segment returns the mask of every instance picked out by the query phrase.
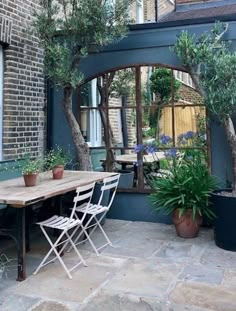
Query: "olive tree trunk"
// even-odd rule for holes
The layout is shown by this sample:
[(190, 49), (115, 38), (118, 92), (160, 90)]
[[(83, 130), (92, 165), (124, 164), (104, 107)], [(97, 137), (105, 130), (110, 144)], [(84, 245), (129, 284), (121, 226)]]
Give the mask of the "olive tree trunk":
[(109, 120), (108, 106), (109, 104), (109, 89), (115, 75), (115, 72), (113, 72), (108, 75), (102, 77), (98, 77), (97, 80), (97, 87), (99, 91), (100, 97), (99, 110), (102, 124), (104, 132), (104, 140), (106, 148), (106, 159), (103, 164), (104, 170), (110, 172), (110, 171), (114, 171), (116, 170), (115, 161), (115, 155), (113, 150), (111, 149), (114, 145), (114, 136)]
[(73, 91), (71, 87), (65, 87), (64, 90), (64, 94), (62, 102), (64, 112), (69, 125), (71, 129), (72, 137), (75, 147), (80, 171), (81, 170), (89, 171), (92, 170), (92, 166), (89, 148), (88, 144), (86, 143), (82, 134), (81, 131), (80, 127), (73, 113), (72, 106), (72, 95)]

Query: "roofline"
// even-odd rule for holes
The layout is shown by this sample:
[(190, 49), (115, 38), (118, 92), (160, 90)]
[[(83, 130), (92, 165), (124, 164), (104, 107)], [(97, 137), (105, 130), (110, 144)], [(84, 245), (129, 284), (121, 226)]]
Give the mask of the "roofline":
[(129, 25), (129, 30), (143, 30), (150, 29), (163, 28), (167, 28), (179, 26), (185, 26), (201, 24), (215, 23), (217, 21), (228, 22), (232, 21), (236, 21), (236, 16), (235, 14), (232, 14), (223, 16), (222, 15), (210, 17), (205, 17), (193, 19), (178, 20), (170, 21), (156, 22), (140, 24)]

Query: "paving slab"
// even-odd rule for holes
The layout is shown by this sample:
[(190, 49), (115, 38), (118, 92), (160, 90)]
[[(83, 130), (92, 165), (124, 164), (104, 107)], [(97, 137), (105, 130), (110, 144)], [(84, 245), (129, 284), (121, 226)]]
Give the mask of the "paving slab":
[(232, 269), (236, 269), (236, 252), (227, 251), (217, 247), (214, 244), (214, 246), (207, 248), (204, 252), (201, 259), (201, 263), (208, 266), (213, 267), (219, 267)]
[(182, 282), (178, 283), (170, 294), (169, 298), (172, 302), (180, 304), (186, 304), (199, 307), (206, 308), (216, 311), (236, 311), (236, 299), (235, 290), (233, 289), (221, 286), (211, 286), (203, 284), (195, 283), (191, 282), (185, 283)]
[(160, 265), (155, 261), (149, 261), (138, 259), (130, 259), (123, 269), (116, 273), (104, 286), (105, 289), (122, 293), (138, 295), (152, 297), (161, 297), (165, 294), (168, 289), (170, 285), (179, 273), (181, 271), (181, 267), (175, 264), (171, 265)]
[(223, 278), (223, 270), (221, 269), (212, 268), (206, 267), (202, 265), (191, 264), (186, 266), (185, 267), (183, 271), (179, 276), (179, 279), (183, 280), (187, 280), (196, 282), (212, 284), (219, 284), (222, 282)]
[(223, 279), (222, 284), (223, 286), (228, 287), (232, 289), (236, 290), (236, 271), (229, 270), (225, 270)]
[(209, 311), (209, 309), (206, 309), (190, 306), (179, 305), (162, 302), (160, 300), (151, 298), (132, 295), (122, 294), (111, 292), (105, 290), (101, 290), (97, 295), (92, 298), (89, 302), (81, 306), (81, 311), (109, 311), (113, 310), (118, 311), (174, 311)]
[(192, 261), (193, 258), (198, 261), (198, 257), (201, 255), (202, 250), (201, 246), (197, 245), (194, 245), (188, 242), (189, 243), (183, 242), (184, 243), (172, 241), (174, 242), (172, 242), (166, 243), (162, 245), (160, 249), (154, 254), (154, 257), (165, 259), (168, 262), (186, 262)]
[(130, 257), (147, 258), (152, 256), (163, 244), (164, 242), (162, 241), (146, 238), (143, 236), (139, 238), (135, 235), (130, 235), (130, 236), (126, 238), (115, 243), (113, 241), (113, 247), (107, 247), (103, 252), (104, 254), (117, 255), (121, 256)]
[[(89, 267), (80, 266), (72, 272), (73, 280), (69, 279), (59, 263), (57, 262), (46, 266), (39, 271), (37, 275), (33, 275), (23, 282), (18, 285), (14, 290), (15, 293), (20, 294), (24, 294), (28, 296), (34, 296), (49, 300), (51, 299), (61, 301), (81, 302), (103, 284), (116, 270), (120, 269), (120, 265), (122, 265), (124, 261), (120, 259), (113, 258), (100, 260), (100, 265), (98, 257), (90, 258), (88, 263)], [(65, 263), (72, 262), (70, 257), (67, 262), (65, 258)]]
[[(43, 268), (36, 276), (31, 274), (45, 255), (48, 249), (48, 243), (40, 231), (37, 235), (33, 235), (31, 252), (27, 253), (27, 280), (20, 283), (16, 282), (16, 267), (11, 267), (7, 276), (0, 280), (0, 311), (45, 311), (49, 310), (64, 311), (101, 311), (146, 311), (150, 310), (159, 311), (236, 311), (235, 295), (236, 283), (236, 253), (225, 251), (217, 247), (214, 243), (212, 229), (201, 229), (199, 236), (195, 239), (183, 239), (176, 236), (174, 226), (165, 224), (123, 221), (107, 219), (104, 227), (110, 238), (114, 247), (105, 247), (98, 258), (88, 242), (78, 247), (89, 267), (80, 266), (72, 272), (73, 279), (70, 281), (58, 261)], [(74, 265), (78, 260), (74, 251), (64, 254), (63, 259), (68, 266)], [(100, 231), (95, 231), (94, 239), (98, 244), (104, 241)], [(16, 257), (16, 247), (10, 249), (4, 248), (12, 258)]]
[(41, 301), (35, 305), (31, 308), (26, 311), (78, 311), (80, 307), (80, 305), (79, 304), (71, 303), (66, 303), (54, 301)]
[(35, 297), (28, 297), (24, 295), (20, 295), (11, 293), (9, 293), (5, 291), (0, 296), (0, 310), (5, 311), (26, 311), (32, 306), (36, 304), (40, 299)]

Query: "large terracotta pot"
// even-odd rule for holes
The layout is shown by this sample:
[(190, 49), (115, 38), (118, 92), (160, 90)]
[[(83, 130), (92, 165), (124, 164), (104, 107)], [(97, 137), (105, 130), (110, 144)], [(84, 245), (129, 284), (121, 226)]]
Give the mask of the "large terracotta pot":
[(180, 217), (179, 216), (179, 209), (176, 209), (173, 214), (173, 222), (175, 225), (177, 235), (184, 238), (193, 238), (197, 236), (199, 232), (199, 228), (202, 223), (202, 217), (198, 214), (196, 215), (196, 219), (194, 222), (193, 218), (192, 211), (193, 210), (189, 209)]
[(59, 165), (57, 166), (52, 169), (53, 179), (62, 179), (64, 171), (64, 167), (63, 165)]
[(27, 187), (31, 187), (36, 185), (36, 184), (38, 173), (33, 173), (31, 174), (24, 174), (23, 176), (26, 188)]

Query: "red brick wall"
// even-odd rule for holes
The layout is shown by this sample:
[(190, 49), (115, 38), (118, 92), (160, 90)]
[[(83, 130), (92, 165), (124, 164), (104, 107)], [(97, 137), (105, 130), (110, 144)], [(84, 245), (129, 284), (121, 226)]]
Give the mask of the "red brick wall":
[(6, 0), (0, 2), (0, 18), (7, 19), (11, 26), (7, 40), (9, 45), (4, 50), (4, 75), (3, 98), (3, 159), (14, 159), (24, 152), (24, 146), (27, 144), (32, 155), (36, 156), (44, 152), (45, 138), (46, 133), (45, 98), (44, 76), (43, 69), (43, 51), (39, 47), (37, 38), (29, 34), (27, 30), (31, 21), (33, 8), (37, 7), (38, 0)]

